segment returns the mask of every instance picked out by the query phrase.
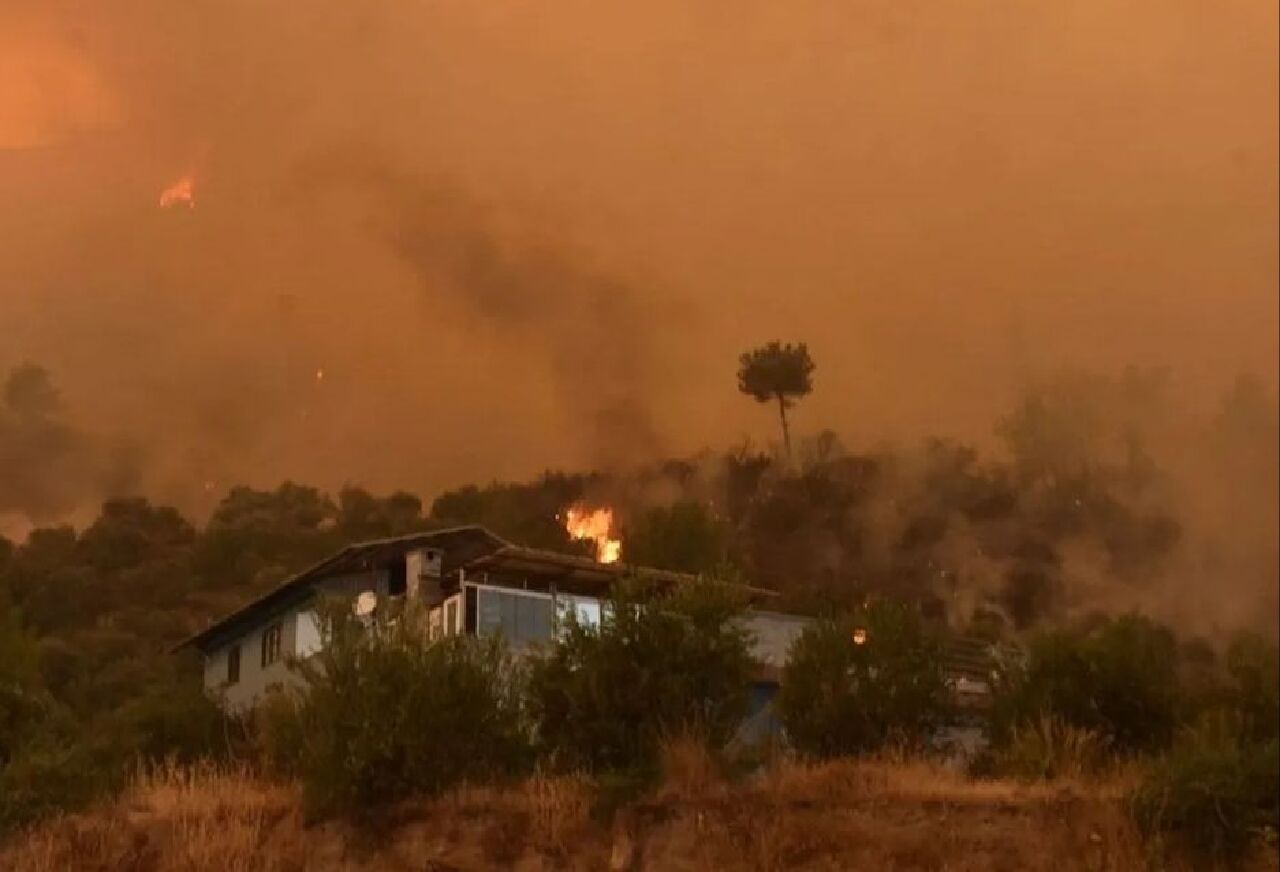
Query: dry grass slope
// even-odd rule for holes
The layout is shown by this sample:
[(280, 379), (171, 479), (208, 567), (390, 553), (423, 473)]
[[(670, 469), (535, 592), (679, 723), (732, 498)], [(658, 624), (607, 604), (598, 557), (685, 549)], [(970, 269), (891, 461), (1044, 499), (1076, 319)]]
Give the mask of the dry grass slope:
[(517, 869), (772, 870), (1134, 870), (1148, 866), (1148, 854), (1123, 809), (1124, 781), (1093, 783), (1067, 781), (1030, 785), (1001, 781), (975, 781), (928, 763), (915, 761), (844, 762), (811, 766), (781, 765), (746, 783), (726, 784), (692, 747), (672, 747), (666, 755), (667, 781), (654, 795), (622, 810), (608, 826), (591, 819), (592, 791), (585, 779), (536, 777), (509, 788), (467, 788), (435, 802), (404, 804), (362, 828), (339, 822), (309, 826), (300, 818), (298, 790), (233, 769), (165, 768), (141, 774), (118, 800), (93, 812), (50, 821), (0, 850), (0, 868), (41, 872), (72, 870), (146, 870), (150, 872), (238, 872), (242, 870), (459, 870)]

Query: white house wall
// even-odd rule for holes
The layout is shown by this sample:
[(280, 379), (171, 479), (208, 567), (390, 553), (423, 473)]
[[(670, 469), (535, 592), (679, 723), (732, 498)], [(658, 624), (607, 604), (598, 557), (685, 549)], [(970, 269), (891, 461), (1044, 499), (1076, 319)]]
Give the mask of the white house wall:
[(743, 624), (751, 635), (751, 653), (757, 661), (768, 666), (780, 668), (785, 665), (789, 650), (794, 641), (811, 622), (810, 618), (774, 612), (754, 611), (743, 618)]
[[(231, 710), (244, 710), (275, 684), (287, 686), (299, 680), (287, 665), (288, 658), (309, 656), (319, 650), (321, 643), (320, 632), (312, 606), (304, 605), (283, 613), (248, 632), (238, 640), (241, 650), (239, 682), (227, 685), (227, 657), (230, 646), (226, 645), (207, 656), (205, 663), (205, 688)], [(789, 647), (810, 621), (806, 618), (771, 612), (751, 612), (741, 620), (751, 636), (751, 652), (756, 660), (766, 665), (780, 668), (785, 664)], [(571, 609), (587, 624), (599, 622), (602, 601), (592, 597), (547, 594), (476, 585), (480, 589), (514, 595), (553, 600), (560, 616)], [(336, 580), (334, 584), (324, 586), (331, 592), (347, 594), (370, 589), (381, 592), (379, 585), (386, 579), (370, 574)], [(282, 626), (280, 658), (265, 668), (261, 665), (262, 635), (266, 628), (277, 622)], [(456, 633), (462, 630), (462, 595), (454, 595), (458, 612)]]
[[(205, 665), (205, 690), (218, 698), (228, 710), (237, 711), (247, 709), (264, 693), (273, 686), (287, 686), (297, 682), (298, 678), (287, 668), (286, 659), (297, 651), (298, 627), (298, 611), (288, 611), (252, 630), (238, 640), (240, 648), (240, 679), (234, 684), (227, 684), (227, 658), (231, 645), (227, 645), (206, 657)], [(261, 666), (262, 636), (266, 629), (278, 622), (281, 626), (280, 658), (265, 667)]]

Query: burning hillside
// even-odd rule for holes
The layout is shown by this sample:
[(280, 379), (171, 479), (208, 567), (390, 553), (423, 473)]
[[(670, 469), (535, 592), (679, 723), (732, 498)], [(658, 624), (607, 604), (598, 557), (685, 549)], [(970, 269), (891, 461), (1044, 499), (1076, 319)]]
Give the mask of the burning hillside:
[(159, 200), (160, 208), (169, 208), (177, 206), (184, 206), (188, 208), (194, 208), (195, 202), (195, 178), (187, 174), (176, 181), (162, 191)]
[(603, 564), (617, 562), (621, 555), (621, 540), (614, 537), (614, 511), (609, 507), (591, 509), (581, 506), (575, 506), (567, 509), (564, 516), (565, 528), (574, 540), (589, 540), (593, 542), (595, 559)]

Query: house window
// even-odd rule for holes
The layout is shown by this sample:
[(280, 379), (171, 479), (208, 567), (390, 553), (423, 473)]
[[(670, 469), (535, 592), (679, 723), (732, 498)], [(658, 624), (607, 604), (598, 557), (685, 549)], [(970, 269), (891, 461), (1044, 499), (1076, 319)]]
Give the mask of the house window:
[(570, 619), (575, 619), (580, 626), (587, 628), (596, 628), (600, 626), (602, 613), (601, 604), (597, 599), (560, 595), (557, 599), (557, 622), (562, 631)]
[(282, 626), (279, 622), (268, 627), (263, 631), (261, 653), (261, 665), (265, 668), (280, 659), (282, 631)]
[(455, 598), (448, 601), (445, 608), (445, 618), (444, 635), (449, 636), (457, 634), (457, 599)]
[(550, 597), (486, 588), (479, 591), (478, 634), (483, 636), (502, 635), (512, 646), (521, 647), (533, 643), (551, 639), (554, 613), (554, 602)]
[(477, 605), (477, 589), (473, 586), (466, 586), (465, 591), (463, 621), (465, 628), (464, 632), (468, 635), (476, 635)]
[(387, 595), (395, 597), (404, 596), (407, 588), (407, 561), (402, 559), (390, 567), (387, 580)]
[(306, 658), (319, 651), (323, 646), (323, 641), (317, 616), (314, 612), (304, 611), (298, 613), (295, 626), (295, 633), (294, 654), (300, 658)]
[(237, 684), (240, 678), (240, 661), (241, 649), (239, 644), (235, 644), (230, 647), (227, 652), (227, 673), (226, 680), (228, 684)]

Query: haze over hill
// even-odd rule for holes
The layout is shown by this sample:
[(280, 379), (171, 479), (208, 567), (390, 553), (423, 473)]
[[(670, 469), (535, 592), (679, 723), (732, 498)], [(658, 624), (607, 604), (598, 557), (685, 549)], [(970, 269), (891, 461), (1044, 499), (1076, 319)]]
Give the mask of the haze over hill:
[[(1019, 868), (1234, 862), (1261, 850), (1273, 871), (1280, 820), (1280, 621), (1280, 241), (1280, 7), (1272, 0), (1077, 0), (1073, 3), (893, 0), (657, 0), (641, 4), (361, 0), (0, 0), (0, 867), (234, 867), (239, 847), (299, 865), (595, 866), (985, 868), (997, 854)], [(529, 584), (522, 553), (463, 525), (542, 551), (555, 583)], [(327, 589), (357, 591), (356, 611), (304, 599)], [(411, 586), (412, 569), (442, 553), (436, 581)], [(735, 581), (772, 613), (743, 615)]]
[[(64, 0), (8, 0), (0, 19), (0, 368), (34, 360), (52, 371), (71, 421), (124, 466), (85, 478), (86, 504), (112, 491), (142, 491), (201, 516), (232, 483), (309, 482), (434, 491), (469, 480), (525, 477), (541, 469), (637, 462), (773, 433), (770, 418), (733, 391), (733, 362), (741, 349), (772, 337), (805, 339), (818, 359), (817, 388), (796, 419), (801, 432), (831, 426), (855, 445), (941, 434), (984, 442), (1027, 378), (1074, 366), (1114, 373), (1127, 364), (1172, 366), (1178, 402), (1206, 416), (1238, 372), (1258, 371), (1273, 389), (1277, 334), (1276, 6), (1242, 0), (1025, 5), (884, 3), (655, 3), (624, 9), (583, 2), (458, 4), (228, 2), (83, 4)], [(161, 190), (191, 176), (194, 207), (159, 208)]]

